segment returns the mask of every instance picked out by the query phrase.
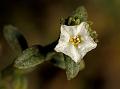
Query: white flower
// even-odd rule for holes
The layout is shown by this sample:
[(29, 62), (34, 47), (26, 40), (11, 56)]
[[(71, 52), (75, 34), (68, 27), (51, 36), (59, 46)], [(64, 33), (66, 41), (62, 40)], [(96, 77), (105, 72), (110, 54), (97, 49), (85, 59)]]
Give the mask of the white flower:
[(72, 26), (62, 25), (61, 26), (61, 32), (59, 41), (55, 48), (55, 51), (65, 53), (63, 54), (67, 55), (73, 59), (71, 60), (73, 60), (77, 63), (81, 61), (86, 54), (88, 52), (95, 48), (96, 48), (97, 44), (96, 44), (88, 31), (89, 27), (88, 28), (89, 24), (85, 22), (83, 22), (79, 25)]

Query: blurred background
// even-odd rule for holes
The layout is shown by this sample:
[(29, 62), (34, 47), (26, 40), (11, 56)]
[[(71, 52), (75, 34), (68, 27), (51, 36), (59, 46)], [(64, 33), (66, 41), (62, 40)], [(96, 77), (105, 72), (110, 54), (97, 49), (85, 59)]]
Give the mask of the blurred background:
[(74, 79), (70, 81), (67, 80), (65, 73), (65, 71), (55, 67), (53, 65), (49, 64), (44, 64), (32, 72), (26, 75), (27, 76), (29, 80), (29, 84), (28, 89), (120, 89), (120, 9), (119, 11), (120, 5), (120, 0), (0, 0), (0, 70), (1, 70), (11, 63), (13, 60), (12, 55), (15, 55), (14, 54), (9, 46), (5, 40), (2, 33), (3, 27), (4, 26), (10, 24), (16, 26), (25, 37), (27, 39), (29, 46), (36, 44), (45, 45), (46, 45), (56, 40), (59, 35), (60, 25), (60, 18), (62, 17), (64, 18), (72, 14), (73, 11), (78, 7), (82, 5), (86, 8), (88, 12), (89, 20), (94, 22), (92, 23), (94, 23), (92, 27), (95, 31), (96, 30), (99, 35), (99, 40), (98, 47), (94, 50), (88, 53), (84, 58), (86, 66), (86, 67), (83, 71), (79, 72), (79, 75)]

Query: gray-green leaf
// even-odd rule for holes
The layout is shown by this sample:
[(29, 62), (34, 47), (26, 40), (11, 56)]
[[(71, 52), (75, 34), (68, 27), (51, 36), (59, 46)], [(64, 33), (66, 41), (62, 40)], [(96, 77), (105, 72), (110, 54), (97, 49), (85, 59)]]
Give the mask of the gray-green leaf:
[(44, 57), (42, 53), (41, 54), (42, 51), (40, 50), (42, 50), (40, 46), (34, 46), (32, 47), (27, 49), (23, 51), (22, 55), (15, 60), (15, 62), (14, 66), (18, 68), (19, 69), (26, 69), (34, 67), (44, 62)]
[(83, 6), (79, 7), (78, 7), (74, 13), (73, 17), (74, 16), (75, 17), (73, 18), (80, 19), (81, 22), (86, 21), (87, 21), (88, 16), (87, 11)]
[(78, 75), (79, 71), (83, 69), (84, 67), (84, 62), (83, 61), (79, 63), (75, 63), (71, 58), (65, 55), (65, 61), (66, 71), (67, 79), (70, 80), (74, 78)]
[(23, 76), (19, 75), (15, 75), (14, 78), (13, 85), (13, 89), (28, 89), (28, 85), (27, 80), (25, 77), (26, 76), (21, 75)]
[(83, 59), (82, 59), (80, 63), (80, 71), (84, 69), (85, 67), (85, 63)]
[(24, 49), (28, 48), (27, 42), (26, 41), (22, 34), (17, 30), (17, 28), (11, 25), (7, 25), (9, 26), (5, 26), (3, 31), (4, 35), (5, 38), (8, 43), (16, 55), (17, 56), (21, 54)]
[(63, 53), (57, 53), (57, 51), (53, 57), (52, 56), (51, 62), (57, 67), (62, 68), (60, 69), (65, 69), (65, 64), (64, 57)]
[(63, 20), (62, 18), (61, 23), (62, 24), (70, 26), (78, 25), (82, 22), (86, 22), (88, 17), (87, 10), (82, 6), (80, 7), (78, 7), (74, 13), (73, 14), (73, 15), (68, 17), (67, 19)]

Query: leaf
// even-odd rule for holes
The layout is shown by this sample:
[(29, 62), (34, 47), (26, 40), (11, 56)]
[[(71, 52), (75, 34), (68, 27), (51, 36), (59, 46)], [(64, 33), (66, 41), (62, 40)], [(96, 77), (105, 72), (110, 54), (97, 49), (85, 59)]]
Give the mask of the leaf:
[(72, 16), (70, 16), (66, 19), (63, 21), (63, 19), (61, 20), (61, 24), (71, 26), (78, 25), (82, 22), (86, 22), (88, 17), (87, 12), (87, 10), (82, 6), (80, 7), (78, 7), (75, 12), (74, 12)]
[(57, 67), (62, 68), (60, 69), (65, 69), (65, 64), (64, 57), (63, 53), (57, 53), (57, 51), (51, 60), (52, 63)]
[(87, 21), (88, 16), (87, 11), (83, 6), (79, 7), (78, 7), (74, 13), (73, 17), (74, 15), (74, 18), (79, 19), (80, 19), (80, 22)]
[(80, 63), (80, 71), (84, 69), (85, 67), (85, 63), (83, 59), (82, 59)]
[(28, 87), (27, 78), (26, 80), (25, 76), (21, 75), (15, 75), (14, 78), (13, 85), (13, 89), (27, 89)]
[(74, 62), (71, 58), (65, 55), (65, 61), (66, 71), (67, 79), (70, 80), (74, 78), (78, 75), (79, 71), (83, 69), (84, 67), (84, 61), (83, 60), (79, 63)]
[(17, 30), (17, 28), (11, 25), (7, 25), (9, 26), (5, 26), (3, 31), (4, 35), (5, 38), (8, 43), (14, 52), (15, 52), (16, 56), (17, 56), (22, 53), (22, 51), (26, 49), (27, 48), (28, 48), (27, 42), (26, 41), (22, 34)]
[(19, 69), (26, 69), (34, 67), (44, 62), (45, 60), (43, 59), (45, 59), (42, 53), (41, 54), (42, 50), (42, 47), (40, 46), (36, 46), (38, 45), (34, 46), (23, 51), (23, 54), (22, 52), (21, 56), (18, 57), (15, 61), (15, 62), (14, 66), (18, 68)]
[(65, 69), (65, 66), (64, 57), (63, 53), (53, 52), (49, 52), (46, 57), (45, 59), (46, 61), (50, 61), (51, 63), (57, 67), (62, 68), (60, 69)]
[(57, 52), (48, 52), (45, 59), (46, 61), (50, 61), (56, 53)]

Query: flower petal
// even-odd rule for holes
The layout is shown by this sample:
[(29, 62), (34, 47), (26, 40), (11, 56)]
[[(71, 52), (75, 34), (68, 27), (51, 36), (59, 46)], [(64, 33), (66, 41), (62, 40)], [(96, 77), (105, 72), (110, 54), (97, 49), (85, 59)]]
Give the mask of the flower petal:
[(77, 30), (76, 31), (77, 27), (75, 26), (71, 26), (63, 25), (62, 24), (61, 29), (63, 29), (67, 32), (68, 32), (70, 36), (74, 36), (75, 35)]
[(54, 49), (56, 52), (64, 52), (65, 48), (68, 46), (67, 43), (64, 43), (60, 41), (59, 42)]
[(77, 30), (76, 35), (80, 35), (83, 36), (84, 35), (88, 35), (89, 34), (87, 26), (90, 25), (88, 23), (84, 22), (81, 23), (81, 24), (77, 26)]
[(95, 48), (96, 48), (97, 44), (95, 42), (87, 41), (83, 43), (78, 45), (79, 50), (79, 54), (81, 54), (81, 58), (83, 58), (86, 54), (88, 52)]
[(72, 46), (71, 49), (71, 55), (69, 55), (72, 59), (73, 60), (77, 63), (81, 61), (82, 57), (81, 59), (81, 54), (79, 52), (78, 48), (77, 48), (74, 46)]
[(63, 24), (61, 27), (61, 32), (59, 41), (64, 42), (69, 42), (70, 37), (69, 33), (65, 30)]
[[(64, 53), (64, 54), (69, 56), (73, 60), (77, 63), (81, 61), (86, 54), (88, 52), (95, 48), (96, 48), (97, 44), (98, 43), (95, 43), (93, 39), (90, 35), (89, 30), (88, 32), (89, 27), (88, 29), (89, 24), (85, 22), (83, 22), (79, 25), (72, 26), (62, 25), (61, 28), (61, 33), (60, 37), (59, 42), (55, 48), (55, 49), (57, 52), (61, 52)], [(79, 43), (78, 47), (75, 46), (69, 42), (70, 38), (71, 37), (78, 36), (80, 35), (82, 41), (80, 42), (82, 43)]]

